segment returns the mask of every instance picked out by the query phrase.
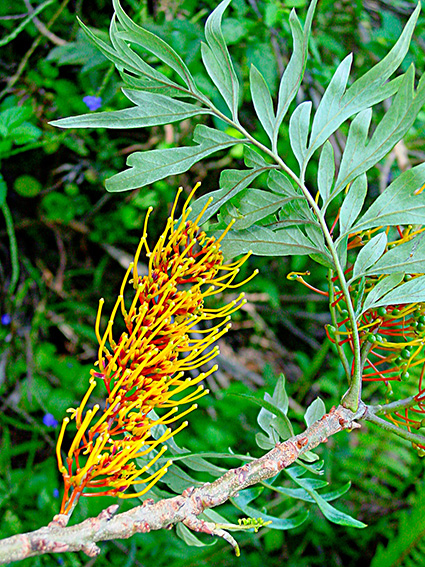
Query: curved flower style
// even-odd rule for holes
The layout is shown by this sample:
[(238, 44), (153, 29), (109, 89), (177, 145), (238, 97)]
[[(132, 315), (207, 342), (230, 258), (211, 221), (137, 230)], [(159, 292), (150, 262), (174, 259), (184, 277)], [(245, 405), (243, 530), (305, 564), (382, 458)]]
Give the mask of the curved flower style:
[[(219, 238), (207, 237), (198, 224), (211, 199), (195, 220), (188, 220), (191, 211), (188, 204), (198, 186), (197, 184), (184, 205), (180, 220), (174, 219), (180, 188), (165, 229), (152, 251), (147, 245), (147, 225), (151, 207), (146, 216), (143, 235), (134, 258), (125, 275), (120, 292), (105, 330), (101, 334), (100, 321), (104, 299), (100, 300), (96, 323), (96, 333), (99, 344), (97, 370), (92, 370), (89, 387), (79, 407), (68, 410), (71, 416), (64, 419), (57, 445), (58, 466), (64, 478), (65, 490), (61, 512), (69, 514), (80, 496), (111, 495), (127, 498), (140, 495), (148, 491), (167, 471), (170, 461), (148, 476), (142, 476), (166, 452), (166, 446), (153, 451), (187, 425), (186, 421), (173, 431), (169, 427), (158, 439), (152, 436), (152, 427), (161, 424), (169, 425), (197, 408), (194, 401), (208, 393), (199, 383), (216, 370), (216, 366), (194, 378), (183, 379), (184, 372), (198, 368), (215, 357), (218, 352), (218, 346), (209, 347), (230, 329), (229, 316), (244, 304), (243, 294), (220, 309), (204, 308), (204, 298), (241, 285), (232, 283), (249, 254), (231, 264), (224, 264), (220, 243), (230, 227)], [(106, 403), (84, 410), (98, 382), (103, 382), (107, 392)], [(73, 419), (77, 431), (63, 464), (61, 450), (66, 427)], [(119, 310), (127, 330), (116, 339), (111, 331)], [(140, 276), (137, 269), (138, 259), (144, 249), (149, 260), (148, 275)], [(191, 338), (191, 333), (200, 322), (216, 318), (221, 321), (206, 330), (196, 328), (196, 338)], [(145, 467), (138, 469), (134, 459), (146, 455), (154, 455)], [(126, 307), (125, 294), (128, 282), (133, 288), (130, 306)], [(150, 417), (153, 408), (164, 408), (168, 411), (159, 418)], [(138, 493), (124, 494), (130, 485), (145, 485)], [(192, 404), (179, 413), (178, 406)], [(193, 385), (197, 388), (186, 393)]]

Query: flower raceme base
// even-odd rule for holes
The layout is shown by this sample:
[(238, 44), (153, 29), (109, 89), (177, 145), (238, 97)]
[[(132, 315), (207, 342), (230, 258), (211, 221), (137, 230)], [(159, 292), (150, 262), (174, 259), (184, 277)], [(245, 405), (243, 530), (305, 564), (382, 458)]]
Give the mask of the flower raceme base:
[[(185, 372), (197, 369), (217, 355), (218, 347), (212, 345), (230, 329), (230, 315), (245, 303), (242, 292), (236, 299), (219, 309), (209, 309), (204, 306), (204, 299), (228, 289), (237, 288), (247, 281), (235, 284), (234, 280), (249, 254), (230, 264), (224, 264), (220, 243), (232, 225), (217, 239), (208, 236), (200, 229), (198, 224), (209, 202), (195, 220), (188, 220), (191, 210), (188, 205), (196, 190), (197, 184), (184, 205), (180, 220), (174, 218), (178, 199), (182, 189), (178, 193), (164, 231), (151, 251), (147, 242), (147, 225), (151, 208), (147, 213), (142, 237), (134, 258), (127, 271), (105, 330), (101, 333), (101, 316), (104, 299), (100, 300), (96, 323), (96, 333), (99, 343), (97, 368), (90, 371), (89, 387), (79, 407), (67, 411), (71, 414), (64, 419), (57, 444), (58, 467), (64, 478), (65, 490), (60, 513), (69, 514), (81, 496), (110, 495), (126, 498), (140, 495), (148, 491), (167, 471), (170, 461), (151, 474), (144, 475), (168, 448), (163, 443), (189, 424), (185, 421), (173, 430), (169, 426), (159, 438), (152, 437), (152, 427), (161, 424), (167, 426), (185, 416), (198, 407), (193, 402), (208, 393), (200, 383), (216, 370), (216, 366), (191, 378), (184, 378)], [(75, 422), (76, 433), (63, 462), (61, 452), (65, 431), (70, 422)], [(90, 406), (90, 397), (101, 382), (107, 396), (104, 404)], [(138, 261), (144, 251), (148, 260), (148, 275), (140, 276), (137, 269)], [(119, 313), (127, 330), (114, 337), (113, 326)], [(134, 461), (136, 457), (147, 456), (153, 452), (149, 463), (140, 469)], [(200, 322), (218, 319), (218, 323), (206, 329), (197, 328)], [(161, 417), (150, 418), (150, 411), (159, 408), (166, 410)], [(144, 487), (140, 492), (124, 494), (131, 485)], [(132, 288), (132, 300), (125, 301), (124, 296), (128, 285)], [(191, 338), (191, 332), (196, 329), (196, 338)]]

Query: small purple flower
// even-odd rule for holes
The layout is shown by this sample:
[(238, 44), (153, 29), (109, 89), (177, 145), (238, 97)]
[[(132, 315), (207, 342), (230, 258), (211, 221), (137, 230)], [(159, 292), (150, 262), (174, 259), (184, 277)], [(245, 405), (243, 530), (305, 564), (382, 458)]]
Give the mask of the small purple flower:
[(88, 95), (83, 98), (83, 101), (89, 109), (90, 111), (94, 111), (100, 108), (102, 104), (102, 98), (96, 96)]
[(5, 326), (9, 325), (11, 322), (11, 316), (7, 313), (6, 313), (1, 316), (1, 324)]
[(58, 426), (58, 422), (57, 421), (51, 413), (46, 413), (43, 418), (43, 424), (48, 427), (56, 428)]
[(59, 489), (57, 488), (56, 487), (53, 491), (53, 497), (55, 498), (59, 498)]

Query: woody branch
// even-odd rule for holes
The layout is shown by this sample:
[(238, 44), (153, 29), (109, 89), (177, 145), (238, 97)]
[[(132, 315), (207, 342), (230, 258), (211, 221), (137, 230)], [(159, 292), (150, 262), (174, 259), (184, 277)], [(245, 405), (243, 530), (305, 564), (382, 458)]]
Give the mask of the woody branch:
[(89, 556), (95, 556), (101, 551), (95, 542), (117, 539), (126, 539), (137, 533), (142, 533), (171, 527), (181, 521), (192, 530), (222, 537), (237, 549), (237, 544), (230, 534), (216, 527), (214, 523), (199, 519), (199, 515), (206, 509), (218, 506), (237, 494), (241, 490), (272, 477), (291, 464), (306, 451), (313, 449), (333, 435), (343, 430), (361, 427), (356, 421), (367, 417), (367, 406), (361, 403), (356, 413), (340, 405), (314, 423), (302, 433), (276, 446), (262, 457), (235, 469), (230, 470), (217, 480), (197, 488), (188, 488), (181, 495), (154, 503), (153, 500), (146, 500), (142, 505), (120, 514), (115, 515), (119, 505), (110, 506), (95, 518), (90, 518), (74, 526), (66, 527), (69, 516), (58, 514), (50, 524), (35, 531), (10, 537), (0, 541), (0, 564), (8, 563), (47, 553), (57, 553), (75, 551), (83, 551)]

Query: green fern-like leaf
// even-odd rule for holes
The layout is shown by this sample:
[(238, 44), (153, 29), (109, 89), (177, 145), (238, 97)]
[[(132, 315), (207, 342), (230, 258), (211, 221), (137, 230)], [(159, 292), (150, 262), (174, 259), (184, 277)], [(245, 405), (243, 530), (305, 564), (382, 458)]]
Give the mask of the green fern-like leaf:
[(411, 510), (401, 512), (399, 515), (399, 520), (398, 524), (399, 528), (398, 535), (390, 541), (387, 547), (380, 546), (371, 564), (371, 567), (422, 567), (424, 563), (425, 551), (425, 487), (422, 486), (420, 491)]

